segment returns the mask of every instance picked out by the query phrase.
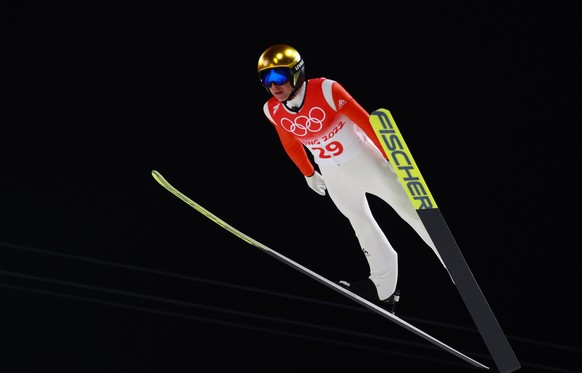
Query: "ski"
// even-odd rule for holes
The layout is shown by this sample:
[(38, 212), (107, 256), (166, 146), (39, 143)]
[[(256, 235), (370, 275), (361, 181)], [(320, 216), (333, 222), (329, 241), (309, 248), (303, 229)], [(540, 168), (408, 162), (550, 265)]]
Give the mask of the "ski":
[(418, 167), (389, 110), (381, 108), (373, 112), (370, 117), (370, 122), (384, 150), (389, 157), (394, 168), (407, 193), (436, 247), (469, 312), (495, 363), (501, 373), (512, 372), (520, 368), (520, 364), (515, 355), (463, 256)]
[(378, 314), (390, 320), (459, 358), (479, 368), (489, 369), (487, 366), (471, 358), (437, 339), (390, 312), (350, 291), (338, 284), (324, 277), (261, 243), (233, 227), (182, 193), (165, 179), (160, 172), (152, 169), (152, 175), (157, 182), (167, 190), (187, 204), (229, 232), (251, 245), (256, 247), (293, 268), (360, 304)]

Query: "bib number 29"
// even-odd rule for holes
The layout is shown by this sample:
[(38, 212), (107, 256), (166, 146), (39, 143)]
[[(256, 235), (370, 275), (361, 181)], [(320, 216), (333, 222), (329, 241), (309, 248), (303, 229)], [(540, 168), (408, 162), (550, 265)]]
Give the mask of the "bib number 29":
[(326, 144), (325, 147), (316, 147), (312, 148), (315, 153), (316, 151), (319, 158), (326, 159), (342, 154), (344, 149), (340, 142), (334, 141), (331, 142)]

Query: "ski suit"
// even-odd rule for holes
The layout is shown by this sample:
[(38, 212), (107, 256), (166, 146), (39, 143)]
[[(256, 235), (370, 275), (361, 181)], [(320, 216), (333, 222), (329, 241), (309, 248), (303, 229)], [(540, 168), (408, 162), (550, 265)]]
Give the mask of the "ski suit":
[(305, 81), (294, 97), (284, 103), (272, 97), (264, 104), (263, 112), (274, 126), (286, 152), (305, 177), (314, 175), (315, 169), (305, 150), (310, 151), (325, 182), (329, 196), (341, 213), (349, 220), (370, 268), (370, 278), (375, 285), (380, 301), (388, 298), (396, 289), (398, 274), (398, 258), (396, 252), (372, 215), (366, 193), (374, 194), (390, 205), (399, 216), (409, 224), (442, 261), (429, 235), (407, 195), (379, 142), (369, 121), (369, 115), (351, 95), (336, 81), (325, 78), (313, 78)]

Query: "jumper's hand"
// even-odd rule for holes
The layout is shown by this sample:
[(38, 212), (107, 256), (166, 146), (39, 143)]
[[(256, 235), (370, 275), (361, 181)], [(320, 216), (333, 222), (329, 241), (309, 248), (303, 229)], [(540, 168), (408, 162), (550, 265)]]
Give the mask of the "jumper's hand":
[(317, 193), (323, 196), (326, 194), (326, 185), (324, 180), (322, 176), (319, 172), (315, 171), (313, 175), (309, 176), (305, 176), (305, 178), (310, 188), (314, 190)]

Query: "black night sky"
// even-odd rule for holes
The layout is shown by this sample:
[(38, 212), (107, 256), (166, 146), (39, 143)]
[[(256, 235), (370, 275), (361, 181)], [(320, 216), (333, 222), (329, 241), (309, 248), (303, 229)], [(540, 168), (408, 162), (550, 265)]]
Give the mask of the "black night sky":
[[(579, 23), (568, 6), (513, 1), (446, 5), (387, 5), (385, 10), (358, 4), (339, 10), (257, 4), (252, 8), (193, 11), (185, 8), (93, 9), (16, 9), (5, 14), (0, 95), (2, 134), (0, 189), (0, 296), (2, 300), (2, 373), (59, 372), (363, 372), (375, 370), (394, 372), (478, 372), (474, 367), (233, 236), (162, 188), (150, 175), (157, 169), (178, 189), (228, 223), (267, 246), (331, 280), (364, 278), (368, 270), (348, 222), (328, 199), (314, 193), (285, 154), (274, 131), (261, 111), (268, 94), (259, 83), (255, 65), (264, 48), (282, 42), (296, 47), (305, 59), (308, 78), (322, 76), (339, 81), (370, 113), (380, 107), (390, 109), (464, 257), (522, 366), (520, 372), (581, 372), (579, 255), (576, 185), (580, 149), (574, 131), (581, 118), (573, 92), (580, 90), (579, 66), (573, 61), (580, 44), (575, 33)], [(373, 212), (399, 254), (401, 301), (396, 312), (400, 317), (496, 371), (495, 365), (454, 285), (432, 253), (388, 207), (370, 196)]]

